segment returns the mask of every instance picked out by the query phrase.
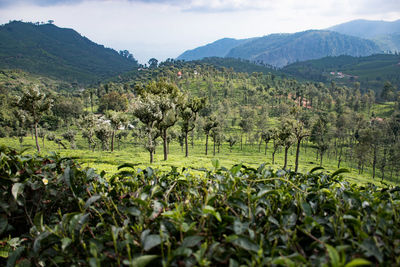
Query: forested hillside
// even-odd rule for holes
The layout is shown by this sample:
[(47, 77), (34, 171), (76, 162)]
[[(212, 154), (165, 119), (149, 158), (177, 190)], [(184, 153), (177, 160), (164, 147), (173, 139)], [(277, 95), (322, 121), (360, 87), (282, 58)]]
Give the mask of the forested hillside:
[(284, 67), (281, 71), (297, 78), (297, 79), (310, 80), (324, 82), (328, 82), (335, 81), (337, 84), (350, 85), (355, 82), (359, 82), (363, 88), (367, 88), (375, 90), (379, 94), (383, 88), (386, 81), (392, 83), (395, 87), (400, 88), (400, 55), (381, 54), (365, 57), (354, 57), (348, 56), (330, 57), (302, 62), (294, 63)]
[(5, 69), (20, 69), (34, 74), (38, 74), (70, 82), (76, 82), (84, 84), (93, 83), (105, 78), (110, 77), (137, 67), (137, 61), (126, 51), (120, 54), (114, 50), (97, 44), (82, 36), (72, 29), (68, 29), (60, 28), (52, 24), (37, 24), (14, 21), (7, 24), (0, 26), (0, 68)]

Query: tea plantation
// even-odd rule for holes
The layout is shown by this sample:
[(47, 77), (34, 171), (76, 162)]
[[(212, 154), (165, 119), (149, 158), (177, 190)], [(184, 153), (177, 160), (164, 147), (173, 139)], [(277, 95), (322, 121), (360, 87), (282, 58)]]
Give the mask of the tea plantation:
[(62, 158), (56, 154), (45, 157), (24, 155), (4, 146), (0, 150), (1, 213), (0, 222), (0, 254), (3, 266), (274, 266), (353, 266), (370, 265), (391, 266), (400, 264), (400, 187), (380, 188), (371, 184), (360, 187), (343, 180), (341, 174), (346, 171), (342, 169), (330, 175), (326, 175), (316, 168), (305, 174), (273, 170), (263, 165), (256, 169), (237, 164), (229, 169), (220, 166), (218, 161), (213, 161), (214, 169), (200, 169), (193, 173), (183, 169), (172, 168), (169, 172), (161, 172), (151, 168), (141, 169), (129, 164), (120, 165), (119, 172), (108, 179), (89, 168), (83, 169), (72, 159)]

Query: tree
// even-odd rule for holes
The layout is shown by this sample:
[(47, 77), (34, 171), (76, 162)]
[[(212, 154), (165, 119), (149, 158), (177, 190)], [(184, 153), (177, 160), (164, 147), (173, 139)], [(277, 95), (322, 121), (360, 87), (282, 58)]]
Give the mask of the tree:
[(109, 148), (109, 140), (112, 134), (112, 130), (110, 126), (107, 124), (103, 122), (98, 124), (95, 129), (95, 133), (96, 137), (100, 140), (102, 146), (102, 150), (108, 150)]
[(384, 84), (384, 86), (381, 93), (381, 98), (388, 101), (393, 100), (395, 96), (395, 91), (396, 91), (393, 85), (388, 81), (387, 80)]
[(158, 60), (154, 58), (150, 58), (148, 62), (149, 66), (150, 69), (154, 69), (158, 67)]
[(150, 163), (153, 163), (154, 159), (153, 155), (155, 150), (156, 143), (156, 139), (160, 134), (160, 133), (156, 126), (163, 118), (161, 109), (160, 108), (160, 97), (155, 95), (148, 95), (141, 97), (140, 95), (134, 103), (133, 110), (133, 114), (144, 124), (145, 128), (145, 132), (147, 137), (147, 141), (144, 147), (149, 151), (150, 157)]
[(323, 158), (324, 153), (328, 150), (330, 142), (330, 137), (328, 119), (326, 115), (324, 114), (320, 114), (314, 124), (312, 128), (310, 137), (312, 143), (313, 142), (314, 143), (320, 156), (320, 166), (322, 166)]
[(292, 121), (288, 120), (284, 120), (278, 133), (278, 139), (281, 145), (284, 146), (284, 164), (283, 169), (286, 170), (287, 164), (287, 157), (288, 151), (290, 147), (294, 142), (294, 137), (292, 133), (293, 129)]
[(35, 140), (37, 150), (40, 154), (40, 146), (38, 140), (38, 124), (40, 120), (45, 113), (49, 111), (52, 106), (53, 100), (46, 96), (45, 94), (41, 93), (37, 86), (30, 86), (23, 92), (22, 96), (17, 98), (14, 104), (22, 111), (26, 113), (28, 119), (31, 123), (34, 129)]
[(293, 121), (292, 128), (293, 132), (293, 136), (294, 136), (296, 141), (297, 141), (296, 151), (295, 164), (295, 172), (299, 171), (298, 170), (299, 160), (300, 147), (302, 140), (310, 135), (310, 134), (309, 130), (304, 127), (304, 123), (303, 122), (298, 120), (299, 121)]
[(93, 152), (96, 146), (96, 142), (94, 138), (96, 134), (96, 127), (98, 123), (98, 120), (94, 114), (88, 114), (88, 115), (84, 117), (80, 120), (80, 124), (83, 130), (82, 133), (82, 137), (87, 139), (89, 147)]
[(104, 95), (100, 98), (99, 104), (98, 111), (103, 113), (104, 112), (108, 110), (121, 111), (126, 111), (128, 107), (128, 99), (126, 95), (125, 94), (121, 94), (117, 92), (113, 91)]
[(188, 133), (194, 129), (196, 120), (197, 119), (197, 115), (201, 109), (205, 106), (206, 102), (206, 98), (201, 98), (196, 97), (188, 99), (186, 98), (183, 103), (180, 107), (180, 117), (182, 118), (181, 129), (182, 132), (184, 136), (185, 144), (185, 157), (188, 157)]
[(106, 118), (110, 121), (110, 125), (112, 130), (111, 139), (111, 152), (115, 151), (114, 150), (114, 138), (117, 130), (125, 124), (127, 123), (128, 119), (124, 113), (123, 113), (110, 110), (106, 112)]
[(76, 133), (76, 132), (72, 130), (68, 130), (68, 131), (62, 134), (62, 137), (66, 140), (70, 142), (70, 145), (71, 149), (76, 149), (75, 137)]
[(161, 113), (161, 119), (156, 123), (155, 127), (158, 129), (162, 139), (163, 139), (163, 144), (164, 160), (168, 160), (168, 137), (167, 130), (171, 127), (175, 125), (178, 120), (178, 108), (182, 105), (184, 100), (183, 95), (180, 91), (176, 85), (169, 83), (164, 80), (148, 83), (145, 87), (137, 86), (135, 89), (138, 94), (142, 96), (147, 96), (151, 97), (153, 96), (159, 98), (159, 109)]
[(203, 130), (206, 136), (205, 153), (205, 155), (208, 155), (208, 139), (210, 134), (213, 129), (219, 126), (219, 122), (217, 120), (215, 116), (208, 116), (206, 120), (204, 125), (203, 126)]
[(83, 106), (82, 102), (79, 98), (73, 97), (75, 98), (60, 96), (58, 97), (57, 97), (52, 108), (52, 110), (53, 114), (63, 119), (65, 125), (69, 125), (69, 119), (72, 118), (78, 118), (82, 115), (83, 111)]
[(226, 140), (228, 142), (230, 150), (230, 152), (232, 152), (232, 148), (237, 142), (237, 138), (238, 140), (237, 136), (231, 136), (233, 135), (229, 136)]
[(216, 151), (216, 146), (218, 146), (218, 152), (219, 154), (219, 149), (220, 145), (224, 138), (222, 133), (222, 129), (220, 125), (217, 126), (212, 128), (210, 132), (210, 134), (213, 140), (213, 154), (215, 157)]
[(265, 143), (265, 149), (264, 153), (266, 156), (267, 150), (267, 146), (269, 142), (273, 137), (273, 132), (270, 130), (266, 130), (261, 133), (261, 138)]
[(272, 135), (273, 145), (272, 160), (272, 164), (275, 164), (275, 156), (276, 152), (281, 145), (281, 142), (279, 140), (279, 133), (278, 129), (274, 128), (271, 131)]

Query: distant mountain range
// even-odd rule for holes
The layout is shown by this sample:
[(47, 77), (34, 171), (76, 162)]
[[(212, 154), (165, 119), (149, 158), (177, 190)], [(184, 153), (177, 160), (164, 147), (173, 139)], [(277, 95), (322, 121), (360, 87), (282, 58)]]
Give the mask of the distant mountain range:
[(356, 20), (334, 26), (327, 29), (334, 31), (344, 34), (358, 37), (371, 40), (375, 42), (383, 51), (400, 51), (400, 19), (392, 22), (382, 21)]
[(259, 63), (271, 65), (277, 67), (282, 67), (295, 62), (321, 58), (329, 56), (349, 55), (350, 56), (364, 56), (391, 51), (400, 51), (400, 20), (392, 22), (376, 21), (357, 20), (335, 26), (325, 30), (312, 30), (290, 34), (273, 34), (265, 36), (239, 40), (226, 38), (217, 41), (185, 52), (176, 59), (183, 60), (196, 60), (211, 56), (239, 58), (248, 60)]
[(95, 82), (105, 78), (114, 76), (120, 73), (137, 68), (137, 61), (127, 53), (121, 54), (114, 50), (97, 44), (82, 36), (74, 30), (70, 29), (60, 28), (52, 24), (35, 24), (16, 21), (0, 26), (0, 68), (5, 69), (20, 69), (35, 74), (51, 77), (70, 82), (74, 82), (86, 84)]

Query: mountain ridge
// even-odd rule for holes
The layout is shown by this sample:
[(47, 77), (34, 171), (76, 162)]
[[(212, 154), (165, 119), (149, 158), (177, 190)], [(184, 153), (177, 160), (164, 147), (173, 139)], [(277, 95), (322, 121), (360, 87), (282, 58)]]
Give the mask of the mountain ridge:
[[(286, 33), (274, 34), (249, 39), (229, 49), (229, 53), (213, 55), (219, 57), (228, 57), (245, 59), (262, 64), (267, 64), (276, 67), (282, 67), (294, 62), (320, 58), (327, 56), (349, 55), (354, 56), (365, 56), (382, 52), (381, 48), (371, 40), (367, 40), (352, 36), (344, 35), (336, 32), (324, 30), (310, 30), (291, 34)], [(205, 46), (184, 52), (178, 59), (188, 59), (193, 60), (208, 57), (201, 53), (191, 54), (191, 51), (202, 51)], [(210, 50), (218, 43), (222, 40), (218, 40), (213, 43), (207, 45), (207, 49)]]

